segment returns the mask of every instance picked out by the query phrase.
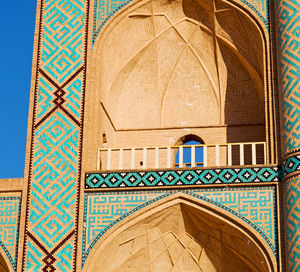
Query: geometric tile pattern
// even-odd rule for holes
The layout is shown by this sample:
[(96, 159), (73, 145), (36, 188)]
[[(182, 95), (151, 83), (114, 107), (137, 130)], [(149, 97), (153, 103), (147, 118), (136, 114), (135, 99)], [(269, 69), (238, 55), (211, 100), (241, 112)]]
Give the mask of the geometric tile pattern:
[(279, 90), (281, 117), (281, 150), (283, 155), (293, 155), (284, 162), (285, 175), (288, 175), (284, 184), (285, 222), (285, 239), (286, 243), (285, 247), (287, 271), (300, 271), (300, 231), (299, 227), (300, 223), (300, 192), (299, 173), (291, 173), (299, 170), (299, 156), (292, 154), (297, 152), (300, 146), (300, 49), (300, 5), (298, 0), (276, 0), (275, 3), (278, 53)]
[(34, 97), (34, 109), (31, 150), (26, 225), (26, 231), (24, 247), (24, 254), (22, 271), (70, 271), (76, 267), (75, 259), (77, 238), (76, 231), (76, 221), (78, 210), (76, 198), (80, 187), (79, 181), (80, 171), (80, 145), (83, 122), (82, 118), (84, 89), (85, 83), (86, 56), (85, 52), (86, 44), (85, 39), (87, 26), (88, 0), (41, 0), (41, 6), (37, 60), (37, 67)]
[(276, 256), (277, 254), (277, 231), (275, 185), (268, 187), (229, 188), (207, 189), (188, 189), (141, 191), (95, 192), (86, 192), (84, 200), (83, 236), (82, 259), (82, 268), (90, 252), (93, 247), (105, 232), (113, 226), (131, 214), (158, 200), (179, 192), (188, 194), (217, 206), (229, 212), (243, 220), (258, 232), (267, 242)]
[(300, 180), (299, 176), (286, 180), (283, 187), (285, 199), (284, 200), (284, 207), (285, 229), (285, 240), (286, 238), (285, 246), (285, 250), (287, 258), (287, 271), (291, 272), (295, 272), (300, 271), (300, 200)]
[(277, 28), (278, 60), (280, 76), (279, 80), (280, 84), (281, 121), (282, 149), (282, 155), (296, 148), (300, 148), (300, 49), (300, 8), (299, 1), (293, 0), (277, 0), (275, 3), (276, 10)]
[(148, 192), (144, 194), (138, 193), (133, 193), (129, 192), (125, 194), (121, 193), (114, 193), (110, 194), (104, 193), (94, 194), (89, 193), (85, 195), (84, 214), (86, 215), (83, 227), (83, 255), (87, 255), (87, 250), (91, 247), (96, 237), (106, 229), (106, 227), (110, 225), (123, 215), (128, 213), (137, 207), (141, 205), (150, 201), (151, 203), (160, 196), (165, 194), (162, 192), (157, 192)]
[(283, 163), (283, 169), (284, 179), (283, 184), (284, 200), (285, 236), (286, 243), (285, 244), (285, 250), (287, 258), (287, 271), (300, 271), (300, 181), (299, 177), (300, 169), (300, 157), (299, 150), (295, 150), (295, 152), (291, 153), (284, 159)]
[(204, 190), (192, 192), (197, 195), (198, 195), (222, 205), (229, 208), (250, 221), (252, 223), (259, 227), (263, 233), (269, 240), (272, 244), (271, 247), (275, 248), (277, 243), (275, 231), (274, 227), (276, 219), (275, 217), (274, 208), (276, 212), (276, 208), (274, 205), (275, 201), (275, 194), (274, 187), (265, 187), (264, 190), (257, 189), (251, 188), (235, 189), (233, 193), (227, 189), (223, 190)]
[[(94, 7), (93, 34), (92, 43), (94, 43), (98, 35), (103, 27), (114, 14), (133, 1), (134, 0), (105, 0), (107, 1), (99, 0), (94, 0)], [(269, 5), (268, 0), (238, 0), (245, 4), (253, 10), (260, 18), (266, 26), (269, 29), (269, 14), (268, 9)]]
[(287, 157), (287, 158), (283, 160), (282, 165), (282, 173), (283, 177), (287, 178), (288, 177), (299, 174), (300, 168), (300, 155), (298, 151), (296, 154), (292, 154)]
[(243, 168), (204, 169), (190, 170), (173, 170), (151, 171), (121, 172), (110, 172), (88, 173), (86, 174), (85, 183), (85, 189), (102, 188), (118, 188), (131, 187), (133, 188), (165, 186), (174, 186), (212, 184), (225, 184), (248, 183), (275, 182), (280, 181), (280, 172), (278, 167), (266, 167), (248, 168)]
[(17, 261), (18, 244), (19, 230), (20, 210), (21, 206), (21, 196), (2, 196), (1, 194), (0, 199), (0, 246), (4, 251), (12, 266), (14, 271), (16, 271)]

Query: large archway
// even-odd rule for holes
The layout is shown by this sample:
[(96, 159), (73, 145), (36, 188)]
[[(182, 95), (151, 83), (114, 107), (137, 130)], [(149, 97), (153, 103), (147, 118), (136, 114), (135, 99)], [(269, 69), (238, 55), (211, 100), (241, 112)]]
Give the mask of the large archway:
[(102, 72), (98, 78), (100, 85), (101, 100), (115, 126), (119, 129), (163, 128), (178, 127), (255, 124), (264, 124), (264, 83), (263, 42), (254, 24), (238, 10), (222, 1), (216, 0), (195, 1), (185, 0), (150, 0), (135, 3), (126, 16), (121, 15), (117, 23), (113, 21), (114, 27), (101, 38), (101, 51), (98, 65)]
[[(190, 134), (200, 135), (207, 144), (235, 142), (253, 142), (268, 141), (267, 149), (275, 150), (270, 140), (277, 136), (270, 130), (276, 128), (268, 116), (273, 112), (269, 93), (272, 87), (269, 83), (270, 71), (269, 57), (267, 53), (269, 42), (266, 29), (262, 22), (257, 21), (254, 12), (232, 1), (210, 0), (201, 1), (179, 0), (170, 1), (164, 0), (142, 0), (132, 2), (115, 13), (104, 26), (94, 44), (89, 60), (87, 98), (87, 124), (94, 124), (87, 127), (87, 144), (91, 153), (100, 147), (166, 146), (174, 143), (182, 134), (182, 129), (188, 129)], [(99, 135), (106, 134), (105, 141)], [(89, 154), (88, 157), (97, 157)]]
[(94, 272), (123, 271), (197, 271), (201, 272), (222, 271), (255, 271), (259, 272), (266, 271), (276, 271), (274, 256), (270, 255), (266, 245), (250, 228), (246, 227), (235, 219), (221, 214), (217, 210), (206, 207), (200, 201), (181, 193), (177, 193), (161, 202), (155, 203), (147, 209), (141, 210), (137, 216), (132, 215), (124, 222), (119, 224), (98, 241), (88, 258), (84, 267), (84, 271)]

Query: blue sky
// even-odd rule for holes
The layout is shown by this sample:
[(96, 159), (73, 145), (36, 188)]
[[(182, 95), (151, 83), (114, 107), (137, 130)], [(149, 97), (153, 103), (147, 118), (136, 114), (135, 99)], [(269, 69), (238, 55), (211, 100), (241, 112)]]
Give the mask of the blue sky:
[(35, 24), (36, 0), (17, 0), (13, 1), (7, 0), (0, 0), (0, 35), (1, 39), (0, 46), (0, 55), (1, 59), (0, 74), (1, 83), (0, 100), (0, 174), (0, 178), (23, 177), (24, 173), (25, 147), (26, 143), (27, 125), (31, 74), (34, 30)]

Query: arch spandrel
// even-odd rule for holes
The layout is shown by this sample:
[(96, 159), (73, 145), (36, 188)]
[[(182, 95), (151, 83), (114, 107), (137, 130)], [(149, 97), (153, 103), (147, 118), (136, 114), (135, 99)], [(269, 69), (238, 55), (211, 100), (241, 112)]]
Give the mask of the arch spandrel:
[[(123, 9), (129, 5), (131, 5), (132, 0), (122, 0), (110, 2), (110, 1), (105, 2), (103, 1), (95, 0), (93, 10), (93, 36), (92, 43), (94, 44), (98, 36), (102, 29), (105, 25), (110, 19), (116, 13)], [(269, 23), (269, 17), (268, 13), (269, 7), (269, 1), (259, 0), (261, 1), (253, 0), (236, 0), (234, 1), (223, 1), (229, 3), (235, 3), (242, 6), (246, 10), (254, 16), (261, 24), (265, 30), (265, 33), (268, 33)]]
[[(174, 271), (183, 271), (183, 264), (193, 271), (222, 271), (219, 269), (231, 269), (239, 267), (244, 269), (238, 271), (277, 271), (275, 257), (268, 249), (264, 241), (240, 221), (231, 216), (215, 207), (185, 194), (178, 193), (161, 200), (131, 215), (109, 230), (97, 243), (90, 253), (85, 265), (82, 271), (127, 271), (126, 266), (133, 271), (136, 266), (140, 272), (141, 267), (147, 271), (150, 266), (157, 267), (158, 271), (169, 271), (160, 269), (164, 266), (173, 267)], [(179, 258), (178, 251), (182, 253), (184, 261)]]

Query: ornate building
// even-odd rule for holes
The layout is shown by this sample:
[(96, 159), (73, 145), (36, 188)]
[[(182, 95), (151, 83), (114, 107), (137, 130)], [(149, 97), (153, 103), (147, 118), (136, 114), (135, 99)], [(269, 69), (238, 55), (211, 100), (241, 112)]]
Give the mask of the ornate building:
[(24, 178), (0, 180), (1, 225), (0, 230), (0, 271), (115, 271), (197, 271), (201, 272), (222, 271), (300, 271), (300, 142), (299, 9), (299, 2), (292, 0), (104, 0), (39, 0), (35, 33), (27, 146)]

